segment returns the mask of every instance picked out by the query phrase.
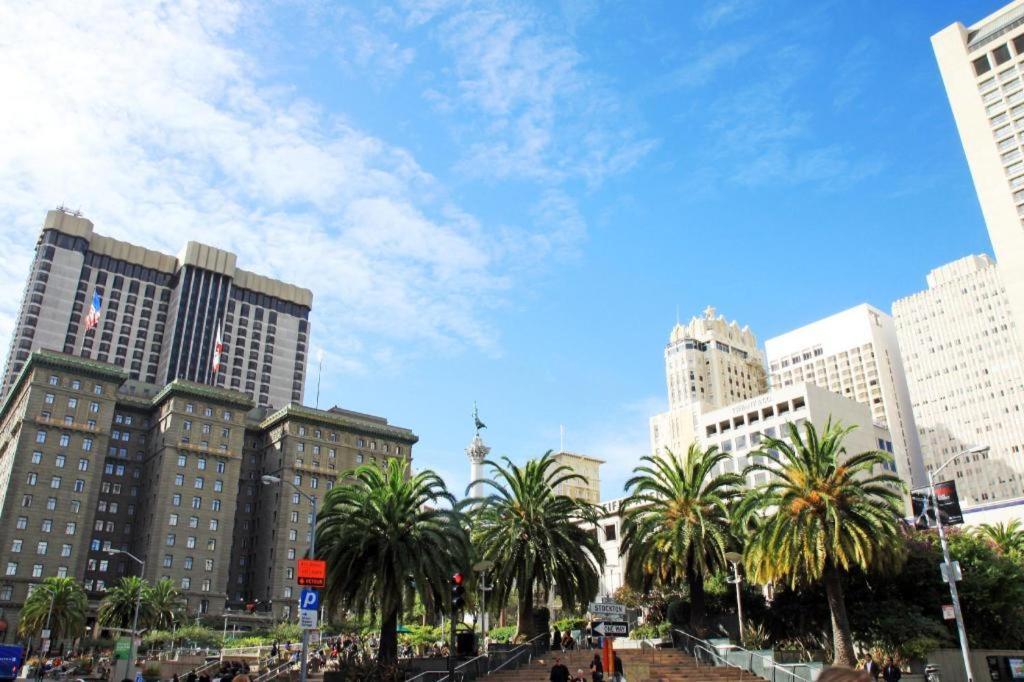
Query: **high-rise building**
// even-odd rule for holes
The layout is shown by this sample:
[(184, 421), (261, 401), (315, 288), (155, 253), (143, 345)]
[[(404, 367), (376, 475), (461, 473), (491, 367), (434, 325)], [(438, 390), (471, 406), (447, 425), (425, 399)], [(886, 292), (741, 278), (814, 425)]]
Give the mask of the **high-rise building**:
[(958, 22), (932, 36), (932, 44), (972, 176), (1019, 336), (1024, 332), (1024, 134), (1024, 0), (1016, 0), (968, 27)]
[[(163, 387), (132, 380), (124, 368), (69, 354), (43, 350), (30, 353), (0, 408), (0, 600), (8, 625), (0, 639), (16, 631), (19, 610), (32, 586), (48, 576), (68, 576), (80, 580), (89, 597), (92, 615), (106, 590), (124, 575), (137, 574), (137, 564), (108, 550), (130, 551), (144, 560), (147, 580), (171, 579), (183, 594), (189, 619), (206, 614), (215, 615), (256, 600), (272, 604), (274, 618), (287, 619), (296, 613), (295, 561), (308, 550), (311, 507), (307, 495), (322, 501), (342, 472), (360, 464), (379, 465), (396, 458), (409, 462), (417, 438), (410, 430), (390, 425), (386, 419), (337, 408), (317, 410), (292, 403), (276, 410), (254, 406), (252, 399), (240, 392), (178, 379)], [(260, 485), (267, 473), (281, 480), (278, 485)]]
[(555, 493), (595, 504), (600, 503), (600, 465), (605, 464), (603, 460), (579, 453), (560, 451), (553, 454), (553, 458), (559, 465), (567, 467), (575, 474), (582, 478), (562, 483), (555, 488)]
[(894, 302), (893, 312), (926, 468), (932, 470), (954, 455), (985, 444), (991, 448), (987, 454), (968, 454), (952, 462), (944, 471), (944, 476), (955, 480), (962, 505), (967, 508), (1024, 496), (1024, 355), (1011, 312), (1011, 306), (1001, 277), (1002, 271), (988, 256), (969, 256), (932, 270), (927, 277), (928, 289)]
[[(260, 406), (281, 406), (302, 400), (309, 345), (310, 291), (237, 268), (235, 254), (190, 241), (176, 257), (96, 234), (90, 221), (59, 209), (48, 212), (39, 238), (10, 347), (2, 392), (6, 395), (33, 350), (47, 348), (122, 367), (132, 379), (160, 385), (183, 379), (241, 391)], [(223, 343), (220, 372), (213, 371), (218, 332)], [(95, 327), (87, 323), (95, 299), (100, 303)]]
[(867, 405), (873, 421), (888, 428), (895, 446), (895, 458), (899, 475), (911, 485), (918, 486), (926, 483), (917, 431), (894, 325), (890, 315), (867, 304), (861, 304), (766, 341), (765, 348), (772, 388), (780, 388), (805, 382), (815, 384), (832, 392)]
[(650, 426), (652, 453), (662, 453), (667, 449), (673, 452), (684, 452), (694, 440), (697, 416), (701, 413), (761, 394), (767, 389), (764, 358), (749, 327), (740, 327), (736, 321), (728, 322), (709, 305), (702, 317), (693, 317), (686, 326), (676, 323), (664, 352), (669, 411), (651, 417)]

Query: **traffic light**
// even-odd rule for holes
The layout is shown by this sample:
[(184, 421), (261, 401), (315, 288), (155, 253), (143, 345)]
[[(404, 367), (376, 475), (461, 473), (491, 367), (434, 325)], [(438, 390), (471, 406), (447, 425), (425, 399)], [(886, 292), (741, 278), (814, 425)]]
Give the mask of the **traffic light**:
[(451, 607), (453, 613), (461, 609), (465, 604), (465, 578), (461, 572), (457, 572), (452, 576), (451, 599)]

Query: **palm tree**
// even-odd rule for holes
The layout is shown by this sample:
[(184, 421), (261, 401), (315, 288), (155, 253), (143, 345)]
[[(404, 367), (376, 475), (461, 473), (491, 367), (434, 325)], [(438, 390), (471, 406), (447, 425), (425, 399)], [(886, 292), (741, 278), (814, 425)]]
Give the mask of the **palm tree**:
[(183, 610), (184, 603), (181, 595), (171, 579), (162, 579), (158, 581), (143, 594), (143, 598), (147, 606), (147, 618), (145, 622), (148, 628), (166, 630), (170, 629)]
[(361, 615), (371, 608), (379, 609), (381, 626), (378, 660), (387, 663), (397, 661), (397, 624), (404, 605), (412, 602), (416, 593), (425, 601), (436, 600), (446, 593), (452, 572), (466, 569), (469, 545), (465, 516), (439, 476), (430, 470), (409, 476), (406, 462), (394, 458), (383, 468), (366, 465), (346, 473), (344, 482), (327, 493), (316, 533), (317, 557), (327, 561), (328, 570), (325, 600), (330, 612), (340, 607)]
[(596, 525), (599, 507), (555, 492), (561, 485), (584, 479), (556, 461), (549, 450), (545, 455), (520, 467), (505, 457), (502, 464), (485, 460), (492, 470), (492, 477), (476, 482), (491, 490), (491, 494), (480, 500), (473, 511), (474, 543), (483, 559), (495, 564), (493, 603), (502, 605), (515, 593), (518, 601), (518, 632), (529, 637), (534, 636), (534, 593), (539, 589), (546, 596), (555, 588), (565, 610), (572, 613), (596, 596), (605, 557), (595, 532), (587, 529), (584, 524)]
[(48, 615), (52, 642), (68, 636), (77, 636), (84, 628), (88, 604), (87, 596), (78, 581), (69, 577), (48, 577), (32, 590), (22, 609), (19, 624), (19, 633), (23, 636), (36, 636), (46, 627)]
[(978, 537), (990, 542), (1000, 554), (1008, 554), (1014, 551), (1024, 552), (1024, 527), (1019, 519), (1014, 519), (1008, 522), (1002, 522), (995, 524), (981, 524), (975, 531)]
[(752, 532), (745, 549), (745, 564), (751, 579), (763, 583), (784, 581), (793, 586), (823, 582), (831, 614), (835, 665), (854, 666), (855, 660), (842, 583), (843, 574), (856, 567), (866, 571), (893, 565), (900, 558), (898, 534), (903, 485), (898, 477), (885, 471), (875, 471), (893, 461), (890, 454), (875, 449), (848, 456), (843, 442), (852, 429), (828, 421), (820, 435), (811, 423), (805, 423), (802, 435), (796, 424), (788, 423), (788, 440), (766, 437), (758, 454), (768, 461), (749, 465), (745, 473), (759, 470), (769, 472), (769, 482), (753, 493), (764, 519)]
[(634, 469), (634, 475), (626, 484), (627, 498), (622, 506), (623, 524), (622, 553), (626, 555), (626, 579), (634, 589), (645, 590), (655, 585), (669, 587), (686, 582), (690, 595), (690, 626), (697, 632), (702, 631), (705, 614), (704, 580), (711, 574), (726, 567), (725, 554), (731, 542), (730, 525), (730, 509), (741, 494), (743, 478), (736, 473), (715, 472), (730, 456), (713, 445), (704, 449), (694, 442), (682, 458), (669, 452), (665, 457), (643, 457), (644, 464)]
[(139, 612), (139, 626), (150, 621), (150, 603), (147, 598), (150, 588), (146, 580), (136, 576), (122, 577), (115, 586), (108, 590), (101, 602), (98, 611), (97, 618), (100, 625), (128, 629), (132, 628), (136, 606), (141, 592), (141, 606)]

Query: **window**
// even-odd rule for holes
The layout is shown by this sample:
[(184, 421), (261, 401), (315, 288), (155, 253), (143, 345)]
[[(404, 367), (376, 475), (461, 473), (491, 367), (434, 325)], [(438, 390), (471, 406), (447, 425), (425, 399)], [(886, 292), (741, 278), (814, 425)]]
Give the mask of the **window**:
[(218, 530), (218, 523), (219, 523), (217, 519), (210, 519), (209, 526), (210, 531), (214, 531)]
[(35, 442), (38, 443), (45, 443), (47, 434), (44, 430), (37, 431)]
[(219, 479), (217, 479), (214, 483), (214, 492), (222, 492), (223, 490), (223, 481)]
[(288, 540), (291, 541), (296, 541), (297, 539), (297, 533), (296, 529), (289, 529), (288, 534)]
[(216, 465), (216, 473), (224, 473), (226, 466), (225, 460), (217, 460)]
[(84, 492), (84, 480), (80, 479), (76, 479), (75, 483), (73, 488), (74, 492)]
[(71, 536), (75, 535), (77, 528), (76, 522), (66, 522), (65, 534)]
[(65, 448), (69, 446), (70, 438), (69, 434), (61, 434), (59, 439), (59, 443), (60, 447)]
[(190, 577), (182, 577), (180, 583), (181, 589), (186, 590), (190, 589), (191, 583)]
[(178, 522), (178, 515), (174, 513), (173, 513), (169, 515), (169, 519), (168, 524), (170, 526), (177, 526)]
[(196, 545), (196, 540), (195, 536), (188, 536), (186, 542), (186, 548), (194, 549)]
[(81, 382), (76, 379), (71, 381), (71, 388), (74, 390), (80, 390), (81, 386)]
[(41, 541), (37, 543), (37, 555), (46, 555), (48, 550), (48, 541)]
[(172, 497), (172, 505), (176, 507), (180, 506), (181, 504), (181, 495), (176, 493)]
[(199, 518), (196, 516), (190, 516), (188, 526), (190, 528), (198, 528), (199, 522)]
[(67, 557), (71, 556), (72, 548), (72, 544), (63, 543), (61, 549), (61, 557)]
[(204, 562), (204, 567), (206, 572), (212, 572), (214, 565), (214, 559), (206, 559)]
[(193, 557), (189, 556), (190, 557), (185, 557), (184, 562), (183, 561), (185, 570), (191, 570), (193, 567)]
[(224, 421), (230, 421), (232, 418), (232, 413), (229, 411), (225, 410), (223, 413), (223, 417)]
[(296, 552), (294, 548), (289, 548), (287, 551), (287, 558), (291, 560), (296, 558)]
[(51, 393), (46, 393), (44, 397), (44, 403), (47, 404), (54, 404), (55, 399), (55, 395)]
[(89, 466), (89, 460), (83, 458), (79, 459), (78, 466), (78, 471), (87, 471)]
[(73, 409), (77, 407), (77, 398), (71, 396), (68, 400), (68, 405), (67, 405), (69, 409)]
[(163, 564), (162, 562), (163, 567), (167, 568), (171, 568), (173, 564), (173, 555), (169, 554), (165, 554), (163, 558)]
[(180, 474), (176, 474), (175, 479), (175, 485), (178, 486), (182, 486), (184, 482), (184, 475), (179, 473)]
[(51, 385), (55, 386), (59, 385), (59, 377), (56, 375), (51, 375), (49, 378), (49, 385)]
[(1008, 61), (1011, 57), (1009, 49), (1007, 44), (1003, 44), (993, 50), (992, 54), (997, 65), (1000, 65)]
[(26, 480), (27, 485), (33, 486), (37, 484), (38, 478), (38, 474), (34, 472), (30, 472), (27, 477)]
[(612, 541), (616, 539), (616, 529), (615, 525), (606, 525), (604, 528), (606, 541)]
[(204, 470), (206, 469), (207, 461), (205, 457), (200, 457), (197, 461), (197, 468), (200, 470)]
[(206, 592), (210, 591), (211, 585), (211, 579), (204, 579), (201, 584), (201, 591)]
[(64, 468), (66, 461), (65, 455), (56, 455), (55, 460), (55, 466), (58, 468)]
[(99, 411), (99, 403), (95, 402), (90, 402), (89, 411), (92, 413), (98, 413)]
[(991, 70), (991, 66), (988, 59), (987, 55), (983, 55), (972, 62), (976, 76), (980, 76), (985, 73)]
[(10, 551), (13, 553), (20, 553), (22, 550), (23, 540), (19, 539), (13, 539), (12, 542)]
[(213, 511), (219, 511), (221, 508), (221, 501), (218, 499), (213, 499), (212, 502), (211, 507)]
[(186, 455), (182, 454), (181, 453), (178, 457), (177, 462), (177, 466), (180, 467), (184, 467), (186, 466), (186, 462), (187, 460)]
[(212, 538), (208, 540), (207, 545), (207, 549), (211, 551), (217, 550), (216, 549), (216, 540)]
[(204, 479), (201, 477), (197, 477), (194, 482), (194, 488), (197, 489), (203, 489), (204, 485)]
[(17, 562), (8, 562), (6, 565), (5, 575), (9, 576), (13, 576), (17, 574), (18, 565)]
[(87, 452), (92, 450), (93, 446), (93, 439), (89, 438), (83, 438), (82, 450)]
[(96, 395), (102, 395), (103, 391), (103, 388), (101, 384), (95, 384), (93, 388), (93, 393)]
[(200, 509), (201, 507), (201, 497), (196, 496), (192, 498), (192, 508), (195, 509)]
[(46, 504), (47, 510), (51, 511), (56, 510), (57, 506), (57, 498), (53, 497), (48, 497), (47, 502), (47, 506)]
[(62, 478), (59, 476), (52, 476), (50, 486), (53, 489), (59, 489), (61, 484)]
[(16, 522), (16, 528), (20, 530), (26, 529), (27, 527), (28, 518), (25, 516), (18, 516)]
[(185, 408), (185, 412), (188, 413), (193, 413), (194, 411), (194, 404), (192, 403), (186, 403)]
[(41, 564), (34, 564), (32, 568), (32, 574), (31, 572), (32, 577), (42, 577), (43, 565)]
[(22, 502), (22, 507), (26, 508), (31, 507), (32, 503), (33, 496), (31, 494), (23, 495)]
[(166, 538), (165, 543), (168, 546), (174, 546), (175, 544), (175, 534), (171, 533), (173, 534), (167, 534)]

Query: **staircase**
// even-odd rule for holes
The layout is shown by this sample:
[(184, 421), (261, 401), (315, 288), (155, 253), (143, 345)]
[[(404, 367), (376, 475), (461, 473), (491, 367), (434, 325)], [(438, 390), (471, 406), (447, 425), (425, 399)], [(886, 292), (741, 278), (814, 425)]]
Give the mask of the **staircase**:
[[(698, 666), (695, 660), (684, 652), (673, 649), (631, 649), (617, 651), (623, 663), (625, 677), (630, 682), (738, 682), (742, 681), (765, 682), (747, 671), (726, 667)], [(530, 663), (516, 670), (496, 672), (485, 679), (495, 682), (546, 682), (549, 678), (550, 670), (558, 657), (568, 667), (573, 677), (579, 669), (584, 670), (587, 680), (591, 680), (589, 669), (595, 651), (582, 650), (563, 653), (553, 651), (534, 657)], [(611, 675), (606, 672), (605, 681), (611, 681)]]

